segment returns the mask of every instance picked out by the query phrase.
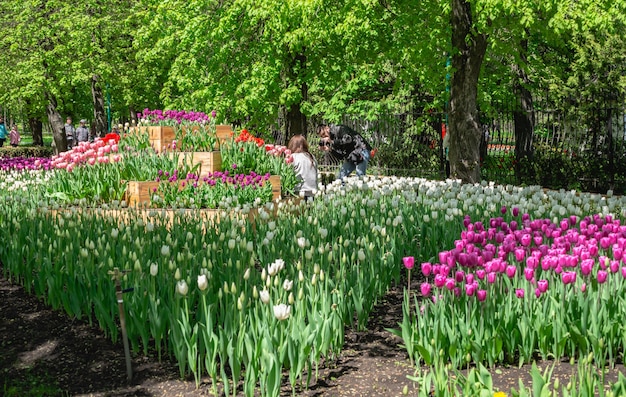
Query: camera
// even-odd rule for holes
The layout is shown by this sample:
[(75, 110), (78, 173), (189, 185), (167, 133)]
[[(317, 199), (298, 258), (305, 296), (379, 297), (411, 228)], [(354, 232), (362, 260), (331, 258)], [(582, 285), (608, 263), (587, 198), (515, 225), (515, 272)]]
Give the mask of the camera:
[(319, 140), (319, 143), (318, 143), (320, 147), (330, 146), (332, 144), (328, 141), (323, 140)]

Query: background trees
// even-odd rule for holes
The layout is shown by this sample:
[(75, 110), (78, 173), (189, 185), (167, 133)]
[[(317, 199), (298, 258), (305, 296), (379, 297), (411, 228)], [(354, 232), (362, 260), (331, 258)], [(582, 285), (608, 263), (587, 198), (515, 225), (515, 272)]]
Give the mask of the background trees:
[(408, 0), (283, 0), (198, 0), (190, 2), (179, 0), (79, 0), (70, 4), (56, 0), (25, 1), (9, 0), (0, 3), (0, 105), (22, 120), (51, 126), (57, 147), (62, 148), (61, 115), (91, 118), (99, 135), (109, 129), (111, 121), (132, 121), (143, 107), (187, 109), (208, 112), (216, 109), (220, 122), (241, 123), (258, 132), (266, 132), (278, 123), (284, 137), (305, 131), (312, 121), (339, 121), (345, 113), (376, 119), (381, 111), (396, 112), (409, 102), (422, 109), (446, 112), (451, 139), (450, 154), (453, 175), (469, 182), (480, 180), (481, 113), (488, 113), (493, 98), (518, 97), (521, 104), (515, 120), (519, 157), (532, 156), (529, 113), (534, 94), (551, 89), (564, 98), (575, 92), (581, 103), (589, 104), (607, 96), (617, 103), (624, 102), (624, 29), (625, 1), (554, 1), (518, 4), (499, 0), (425, 0), (418, 5)]

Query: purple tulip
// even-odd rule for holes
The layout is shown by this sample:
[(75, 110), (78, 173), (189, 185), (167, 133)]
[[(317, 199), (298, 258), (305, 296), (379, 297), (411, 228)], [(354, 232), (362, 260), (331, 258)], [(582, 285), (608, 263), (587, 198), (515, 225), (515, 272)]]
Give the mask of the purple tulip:
[(513, 207), (512, 209), (512, 213), (514, 217), (517, 217), (519, 214), (519, 208), (517, 207)]

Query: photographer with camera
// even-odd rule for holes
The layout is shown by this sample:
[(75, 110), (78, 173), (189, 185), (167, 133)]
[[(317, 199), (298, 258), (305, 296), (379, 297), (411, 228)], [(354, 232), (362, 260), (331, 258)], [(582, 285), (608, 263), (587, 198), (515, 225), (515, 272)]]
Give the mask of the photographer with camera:
[(371, 157), (372, 146), (358, 133), (351, 128), (345, 125), (332, 125), (321, 125), (317, 127), (317, 133), (320, 139), (319, 144), (320, 150), (331, 153), (335, 157), (344, 161), (339, 172), (339, 179), (342, 180), (356, 170), (356, 176), (365, 176), (368, 163)]

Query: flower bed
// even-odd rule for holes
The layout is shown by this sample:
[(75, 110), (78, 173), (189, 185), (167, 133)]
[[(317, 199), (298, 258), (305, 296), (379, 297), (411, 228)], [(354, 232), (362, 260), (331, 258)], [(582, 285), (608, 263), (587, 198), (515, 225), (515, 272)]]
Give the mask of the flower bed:
[[(231, 176), (220, 172), (215, 172), (201, 178), (196, 175), (189, 175), (180, 181), (176, 175), (162, 175), (165, 179), (157, 181), (128, 181), (125, 199), (128, 205), (132, 207), (166, 207), (174, 205), (178, 207), (217, 208), (221, 201), (238, 196), (237, 204), (254, 204), (257, 197), (261, 199), (261, 203), (267, 201), (281, 199), (281, 189), (280, 176), (272, 175), (261, 176), (255, 174), (246, 176), (241, 174)], [(265, 195), (255, 189), (262, 189), (266, 182), (271, 186)], [(247, 199), (240, 195), (247, 189), (250, 194)], [(209, 199), (205, 198), (209, 191), (213, 193)], [(212, 206), (203, 205), (210, 202), (216, 204)]]
[[(261, 204), (253, 220), (231, 217), (220, 218), (218, 228), (208, 228), (194, 216), (198, 211), (185, 211), (169, 220), (158, 216), (163, 210), (128, 211), (123, 227), (116, 218), (95, 216), (73, 209), (61, 212), (39, 207), (36, 201), (2, 193), (3, 211), (0, 226), (13, 239), (0, 247), (5, 272), (55, 307), (65, 309), (71, 316), (94, 318), (113, 340), (119, 337), (116, 319), (117, 304), (108, 272), (115, 267), (125, 271), (124, 287), (140, 291), (124, 295), (124, 305), (128, 312), (128, 333), (132, 350), (174, 355), (183, 376), (193, 374), (199, 383), (204, 379), (231, 394), (233, 384), (241, 384), (243, 395), (278, 395), (286, 377), (296, 394), (315, 373), (316, 366), (341, 353), (345, 327), (365, 328), (373, 305), (392, 283), (399, 281), (403, 257), (416, 256), (411, 263), (430, 263), (429, 290), (407, 291), (405, 318), (399, 329), (420, 376), (418, 388), (429, 383), (438, 390), (456, 390), (458, 376), (449, 368), (487, 364), (523, 357), (536, 345), (535, 353), (574, 357), (592, 353), (597, 365), (618, 361), (624, 350), (624, 283), (623, 226), (614, 222), (625, 217), (626, 200), (618, 197), (546, 192), (537, 187), (470, 186), (405, 178), (366, 178), (333, 183), (311, 203), (299, 203), (297, 217), (279, 208), (275, 215), (269, 211), (282, 203)], [(421, 371), (424, 361), (449, 370), (450, 376), (430, 378)], [(586, 252), (575, 265), (572, 258), (584, 239)], [(582, 272), (584, 259), (593, 259), (591, 266)], [(503, 204), (518, 209), (500, 212)], [(471, 389), (481, 382), (467, 382)], [(480, 395), (473, 389), (464, 395)]]

